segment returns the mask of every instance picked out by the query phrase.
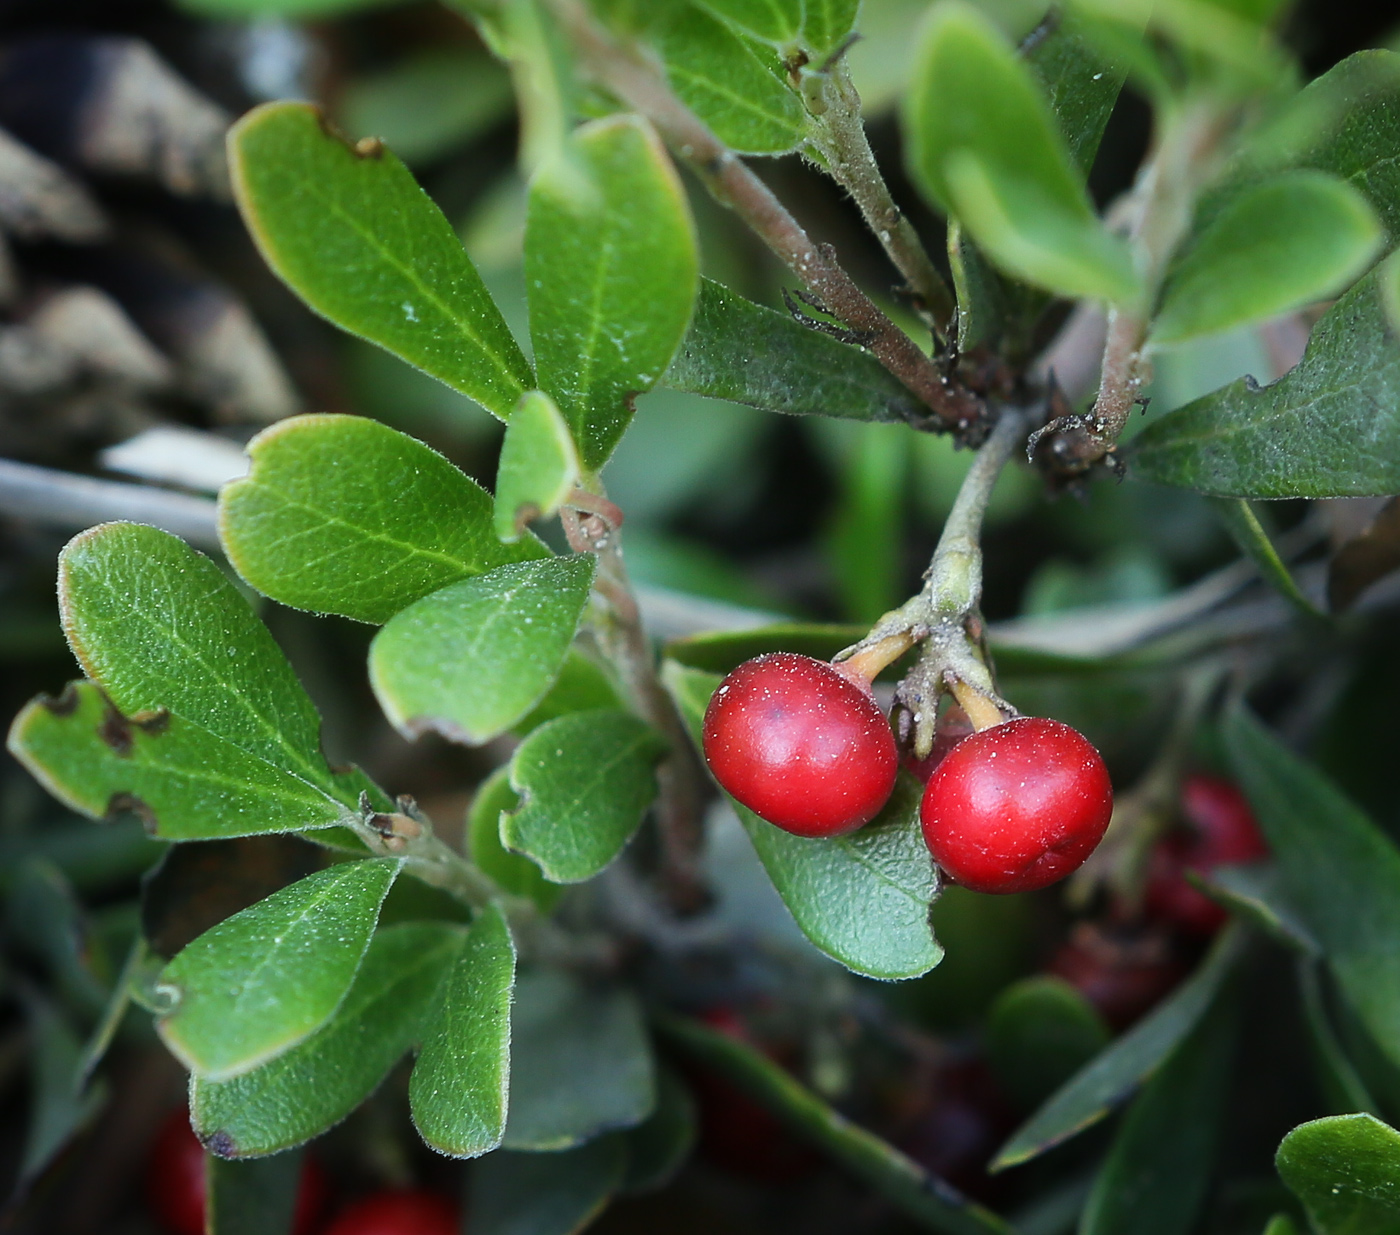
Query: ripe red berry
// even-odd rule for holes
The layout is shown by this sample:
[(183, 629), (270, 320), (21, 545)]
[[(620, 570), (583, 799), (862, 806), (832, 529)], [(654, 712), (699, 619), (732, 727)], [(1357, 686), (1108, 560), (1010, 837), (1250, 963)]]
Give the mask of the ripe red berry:
[(793, 653), (769, 653), (750, 660), (728, 675), (712, 697), (703, 722), (704, 754), (717, 781), (740, 803), (783, 830), (805, 837), (827, 837), (850, 831), (869, 821), (890, 798), (899, 765), (893, 731), (865, 682), (828, 663)]
[(1194, 774), (1183, 783), (1181, 801), (1184, 826), (1166, 837), (1154, 850), (1146, 894), (1147, 912), (1192, 934), (1211, 935), (1224, 924), (1227, 915), (1221, 907), (1187, 881), (1184, 871), (1191, 870), (1207, 876), (1219, 866), (1260, 860), (1268, 853), (1247, 799), (1234, 784), (1220, 777)]
[[(148, 1162), (146, 1185), (148, 1206), (160, 1225), (173, 1235), (204, 1235), (206, 1198), (205, 1151), (190, 1126), (186, 1110), (180, 1108), (171, 1112), (156, 1136)], [(308, 1154), (303, 1163), (293, 1222), (293, 1235), (309, 1235), (316, 1225), (325, 1203), (328, 1186), (324, 1169)]]
[(954, 881), (977, 892), (1008, 893), (1034, 890), (1055, 882), (1081, 865), (1101, 839), (1112, 814), (1112, 791), (1107, 771), (1096, 749), (1075, 729), (1046, 718), (1018, 718), (983, 730), (962, 740), (944, 758), (928, 781), (921, 806), (924, 836), (936, 861)]
[(437, 1194), (419, 1190), (393, 1190), (373, 1194), (344, 1209), (326, 1231), (324, 1235), (458, 1235), (460, 1221), (456, 1207), (445, 1198)]

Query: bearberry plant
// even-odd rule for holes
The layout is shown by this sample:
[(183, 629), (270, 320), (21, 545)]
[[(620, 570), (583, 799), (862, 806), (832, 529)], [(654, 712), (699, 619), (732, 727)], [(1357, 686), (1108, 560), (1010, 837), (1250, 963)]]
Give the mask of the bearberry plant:
[[(353, 1113), (407, 1057), (406, 1108), (427, 1147), (473, 1165), (473, 1235), (580, 1230), (614, 1195), (659, 1185), (689, 1156), (696, 1128), (755, 1121), (765, 1144), (736, 1155), (754, 1166), (787, 1136), (834, 1159), (903, 1221), (930, 1231), (1181, 1235), (1201, 1229), (1333, 1234), (1400, 1230), (1400, 1062), (1400, 849), (1294, 746), (1340, 693), (1338, 665), (1375, 634), (1396, 593), (1370, 586), (1399, 561), (1394, 518), (1348, 539), (1334, 501), (1400, 492), (1400, 198), (1400, 56), (1359, 52), (1309, 83), (1289, 49), (1282, 0), (1078, 0), (1013, 8), (947, 0), (907, 7), (863, 81), (897, 80), (898, 147), (873, 154), (851, 65), (862, 53), (859, 0), (454, 0), (511, 77), (519, 107), (526, 321), (508, 321), (452, 225), (385, 140), (338, 129), (310, 102), (265, 102), (233, 124), (227, 151), (236, 206), (265, 263), (314, 312), (464, 395), (505, 425), (493, 493), (416, 438), (369, 417), (321, 413), (278, 420), (247, 443), (248, 471), (218, 495), (219, 556), (139, 522), (106, 522), (74, 537), (58, 559), (59, 608), (80, 679), (29, 704), (13, 722), (9, 748), (60, 802), (100, 820), (133, 813), (169, 850), (148, 894), (195, 843), (297, 837), (283, 877), (191, 937), (138, 939), (103, 1024), (135, 1000), (189, 1076), (189, 1119), (209, 1161), (196, 1189), (173, 1160), (160, 1190), (173, 1228), (277, 1235), (308, 1223), (300, 1149)], [(858, 626), (818, 625), (708, 607), (657, 638), (657, 596), (628, 578), (628, 519), (603, 482), (643, 393), (662, 387), (790, 416), (899, 427), (898, 452), (942, 434), (969, 460), (917, 592), (872, 603)], [(1120, 486), (1160, 513), (1210, 505), (1241, 557), (1166, 597), (987, 623), (983, 587), (1015, 545), (982, 535), (999, 479), (1033, 483), (1049, 512)], [(479, 782), (465, 826), (323, 754), (320, 715), (261, 616), (267, 602), (368, 627), (367, 681), (387, 723), (409, 740), (473, 749)], [(1249, 981), (1264, 971), (1294, 989), (1321, 1086), (1253, 1194), (1218, 1193)], [(971, 1069), (894, 1028), (902, 995), (1023, 908), (1063, 947), (1042, 976), (1003, 986)], [(947, 1128), (892, 1144), (855, 1102), (846, 1048), (860, 1019), (886, 1052), (914, 1054), (990, 1137), (971, 1166), (947, 1155)], [(736, 820), (804, 943), (799, 973), (763, 994), (681, 978), (751, 963), (707, 834)], [(797, 153), (850, 196), (897, 287), (810, 232), (762, 160)], [(782, 264), (786, 312), (710, 278), (712, 235), (736, 222)], [(1270, 366), (1173, 397), (1164, 377), (1184, 349), (1245, 338)], [(450, 1229), (453, 1207), (403, 1191), (342, 1212), (334, 1232)], [(1135, 178), (1107, 188), (1089, 179), (1105, 129), (1131, 112), (1150, 135)], [(306, 4), (199, 0), (220, 13), (302, 12)], [(893, 552), (848, 523), (846, 561)], [(797, 1048), (752, 1027), (781, 1006)], [(1293, 498), (1276, 537), (1253, 502)], [(851, 1011), (876, 982), (889, 985), (881, 1013)], [(884, 500), (879, 458), (862, 494)]]

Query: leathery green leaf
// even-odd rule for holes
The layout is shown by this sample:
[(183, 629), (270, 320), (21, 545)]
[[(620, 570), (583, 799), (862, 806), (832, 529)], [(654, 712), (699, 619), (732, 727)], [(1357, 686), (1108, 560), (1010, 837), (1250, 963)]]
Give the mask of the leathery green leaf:
[(554, 515), (578, 483), (582, 467), (570, 430), (553, 399), (539, 390), (524, 395), (507, 428), (498, 467), (494, 514), (495, 533), (505, 543), (519, 540), (527, 523)]
[(1208, 500), (1212, 508), (1240, 549), (1256, 564), (1264, 578), (1299, 611), (1313, 618), (1323, 616), (1302, 592), (1287, 566), (1282, 560), (1254, 510), (1245, 499), (1214, 498)]
[(1302, 1200), (1320, 1235), (1375, 1235), (1400, 1229), (1400, 1132), (1367, 1113), (1357, 1113), (1322, 1118), (1296, 1127), (1283, 1139), (1276, 1156), (1276, 1167), (1284, 1183)]
[(307, 830), (345, 823), (350, 815), (345, 806), (306, 781), (189, 722), (165, 713), (138, 723), (123, 717), (91, 682), (71, 683), (57, 699), (40, 696), (21, 711), (10, 728), (8, 748), (50, 793), (72, 809), (99, 819), (109, 819), (129, 810), (139, 816), (152, 836), (167, 840), (185, 840)]
[(548, 551), (532, 536), (506, 546), (495, 536), (491, 496), (440, 454), (412, 438), (375, 421), (355, 416), (322, 414), (294, 417), (263, 431), (247, 446), (252, 465), (249, 476), (227, 485), (220, 494), (220, 538), (232, 565), (256, 590), (290, 607), (380, 624), (416, 600), (450, 583), (510, 562), (547, 556)]
[(234, 125), (227, 138), (235, 195), (250, 232), (271, 268), (313, 309), (347, 331), (375, 343), (472, 398), (505, 420), (522, 394), (534, 384), (529, 365), (449, 223), (394, 154), (373, 138), (353, 146), (329, 128), (318, 109), (306, 104), (281, 102), (257, 106)]
[(122, 715), (136, 722), (154, 722), (162, 713), (198, 726), (255, 758), (301, 779), (354, 810), (363, 791), (382, 806), (388, 801), (360, 772), (332, 773), (320, 750), (320, 718), (272, 636), (224, 574), (210, 560), (167, 533), (145, 525), (114, 523), (94, 527), (71, 540), (59, 557), (59, 603), (65, 634), (81, 666)]
[(1091, 1191), (1079, 1228), (1080, 1235), (1186, 1235), (1195, 1228), (1215, 1164), (1237, 1038), (1238, 1016), (1231, 1000), (1218, 1005), (1151, 1078), (1129, 1108)]
[(162, 970), (156, 990), (170, 1008), (156, 1023), (166, 1047), (195, 1075), (214, 1081), (226, 1080), (257, 1067), (308, 1038), (336, 1012), (354, 980), (374, 930), (379, 909), (402, 864), (396, 860), (364, 860), (339, 864), (304, 878), (221, 922), (188, 945)]
[(511, 1017), (512, 1069), (509, 1112), (503, 1145), (509, 1149), (552, 1152), (577, 1146), (607, 1131), (633, 1127), (647, 1118), (655, 1107), (655, 1067), (636, 997), (626, 990), (589, 984), (558, 970), (534, 970), (521, 973)]
[(1400, 1065), (1400, 967), (1395, 963), (1400, 942), (1400, 849), (1320, 772), (1280, 743), (1241, 706), (1226, 716), (1225, 735), (1232, 766), (1251, 803), (1277, 861), (1284, 894), (1322, 950), (1323, 957), (1359, 1019), (1391, 1061)]
[(248, 1161), (235, 1161), (206, 1156), (204, 1174), (207, 1191), (205, 1235), (292, 1235), (302, 1174), (303, 1154), (298, 1150), (271, 1158)]
[(630, 422), (634, 395), (650, 389), (666, 370), (684, 334), (698, 288), (698, 256), (694, 230), (683, 188), (654, 130), (637, 116), (621, 115), (584, 124), (570, 139), (574, 161), (591, 173), (586, 187), (553, 175), (550, 165), (540, 170), (531, 187), (525, 239), (525, 257), (531, 330), (540, 387), (552, 396), (570, 426), (584, 467), (592, 472), (602, 466)]
[(521, 798), (520, 808), (501, 817), (501, 842), (509, 849), (532, 859), (550, 881), (575, 884), (591, 878), (614, 860), (641, 823), (642, 816), (656, 794), (655, 762), (667, 751), (664, 739), (635, 715), (614, 708), (573, 713), (540, 726), (518, 747), (511, 762), (510, 785)]
[(1274, 177), (1237, 194), (1192, 243), (1169, 276), (1150, 337), (1155, 344), (1172, 343), (1266, 319), (1335, 294), (1363, 272), (1380, 247), (1384, 232), (1364, 196), (1344, 181), (1323, 172), (1300, 170)]
[(480, 913), (439, 989), (438, 1000), (424, 1029), (422, 1049), (410, 1079), (409, 1097), (414, 1123), (423, 1139), (437, 1151), (456, 1157), (475, 1157), (499, 1146), (505, 1124), (511, 1069), (511, 1002), (515, 979), (515, 949), (506, 920), (493, 905)]
[(1392, 495), (1400, 491), (1400, 343), (1390, 326), (1378, 283), (1384, 263), (1344, 293), (1315, 326), (1301, 362), (1279, 380), (1262, 389), (1249, 377), (1225, 386), (1150, 423), (1132, 442), (1126, 455), (1137, 477), (1224, 497), (1269, 498)]
[(481, 743), (513, 726), (545, 695), (564, 661), (589, 593), (596, 562), (589, 554), (507, 565), (439, 590), (399, 613), (378, 633), (371, 646), (369, 662), (372, 687), (391, 722), (409, 737), (431, 729), (460, 742)]
[[(929, 906), (938, 892), (938, 880), (918, 821), (919, 785), (911, 777), (902, 776), (889, 803), (871, 823), (848, 836), (819, 840), (791, 836), (735, 804), (735, 808), (769, 876), (800, 928), (818, 948), (856, 973), (887, 980), (917, 976), (933, 968), (944, 955), (929, 926)], [(699, 746), (701, 725), (708, 700), (721, 678), (668, 661), (662, 676)]]
[(480, 786), (468, 812), (467, 824), (468, 846), (472, 861), (505, 891), (531, 900), (544, 912), (549, 913), (564, 889), (547, 881), (536, 864), (520, 854), (508, 851), (500, 840), (501, 816), (518, 808), (520, 800), (510, 783), (510, 766), (506, 765), (495, 770)]
[(1239, 955), (1241, 938), (1238, 926), (1232, 926), (1222, 933), (1192, 977), (1144, 1018), (1075, 1074), (1012, 1135), (990, 1164), (993, 1171), (1024, 1163), (1099, 1121), (1155, 1071), (1204, 1018)]
[(260, 1067), (221, 1083), (193, 1077), (190, 1089), (191, 1120), (197, 1134), (210, 1151), (224, 1158), (268, 1155), (305, 1142), (344, 1119), (377, 1088), (394, 1064), (417, 1042), (442, 979), (463, 947), (464, 935), (459, 929), (441, 923), (415, 922), (389, 927), (375, 934), (346, 998), (330, 1021), (304, 1041)]

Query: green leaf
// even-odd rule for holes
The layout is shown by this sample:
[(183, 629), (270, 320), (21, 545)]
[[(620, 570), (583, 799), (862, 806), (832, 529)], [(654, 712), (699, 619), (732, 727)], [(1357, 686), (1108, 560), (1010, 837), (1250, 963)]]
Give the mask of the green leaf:
[(449, 223), (394, 154), (372, 139), (353, 146), (329, 129), (317, 108), (301, 103), (268, 103), (252, 110), (229, 130), (229, 152), (235, 193), (246, 224), (268, 264), (313, 309), (346, 330), (389, 350), (506, 419), (522, 394), (534, 384), (529, 365)]
[(1091, 1192), (1079, 1228), (1079, 1235), (1188, 1235), (1196, 1226), (1216, 1162), (1236, 1046), (1238, 1022), (1234, 1006), (1219, 1006), (1173, 1053), (1129, 1107)]
[(1373, 270), (1329, 309), (1314, 329), (1302, 362), (1272, 385), (1261, 388), (1250, 378), (1242, 379), (1153, 421), (1135, 438), (1128, 456), (1139, 478), (1227, 497), (1270, 498), (1391, 495), (1400, 490), (1400, 343), (1390, 328), (1378, 290), (1378, 274)]
[(113, 819), (128, 811), (139, 814), (149, 834), (164, 840), (203, 839), (323, 828), (346, 823), (353, 816), (344, 805), (306, 781), (181, 718), (162, 714), (149, 721), (133, 721), (121, 715), (93, 684), (72, 682), (57, 699), (41, 696), (24, 707), (11, 726), (7, 747), (51, 794), (69, 808), (99, 819)]
[(420, 1036), (422, 1025), (443, 977), (462, 948), (463, 933), (443, 924), (422, 922), (392, 926), (375, 933), (354, 982), (334, 1016), (314, 1034), (266, 1064), (225, 1082), (193, 1078), (190, 1093), (191, 1120), (200, 1140), (214, 1153), (225, 1158), (269, 1155), (307, 1141), (344, 1119), (364, 1101)]
[(533, 536), (509, 547), (501, 543), (494, 531), (492, 497), (436, 451), (404, 434), (365, 417), (323, 414), (292, 417), (262, 432), (247, 446), (252, 463), (250, 475), (224, 487), (220, 495), (220, 538), (232, 565), (255, 589), (287, 606), (381, 624), (413, 602), (450, 583), (509, 563), (548, 555)]
[(584, 1230), (600, 1214), (622, 1182), (627, 1163), (626, 1144), (621, 1136), (605, 1136), (567, 1152), (541, 1153), (498, 1151), (474, 1164), (471, 1177), (472, 1203), (471, 1228), (473, 1235), (573, 1235)]
[(520, 808), (500, 818), (501, 841), (507, 849), (526, 855), (556, 884), (587, 881), (611, 863), (634, 834), (657, 791), (654, 766), (667, 750), (664, 739), (634, 714), (614, 709), (576, 712), (541, 725), (516, 750), (510, 766), (510, 785), (521, 798)]
[(1096, 219), (1064, 138), (1033, 71), (1016, 54), (993, 24), (968, 4), (950, 0), (933, 8), (922, 32), (904, 115), (910, 173), (931, 201), (958, 219), (988, 255), (1015, 276), (1059, 293), (1129, 300), (1137, 293), (1137, 282), (1126, 247)]
[(670, 388), (781, 413), (888, 422), (919, 421), (928, 410), (870, 354), (800, 324), (789, 315), (755, 304), (711, 280), (702, 279), (694, 316), (678, 353), (661, 381)]
[(1073, 10), (1058, 10), (1053, 28), (1022, 53), (1026, 62), (1035, 71), (1057, 120), (1074, 164), (1082, 175), (1087, 176), (1127, 75), (1127, 66), (1106, 61), (1093, 40), (1087, 22)]
[(303, 1164), (303, 1152), (295, 1151), (266, 1159), (243, 1162), (224, 1160), (206, 1155), (204, 1176), (207, 1190), (205, 1235), (293, 1235)]
[(453, 740), (479, 744), (510, 728), (539, 702), (560, 670), (589, 594), (596, 563), (590, 554), (505, 565), (478, 577), (452, 584), (422, 599), (393, 617), (373, 639), (369, 659), (371, 682), (382, 707), (392, 723), (409, 737), (434, 729)]
[(310, 875), (221, 922), (188, 945), (162, 971), (157, 989), (170, 1008), (156, 1023), (164, 1043), (191, 1072), (204, 1079), (223, 1081), (254, 1069), (308, 1038), (335, 1013), (353, 982), (372, 936), (380, 907), (402, 864), (395, 859), (346, 862)]
[(743, 36), (699, 8), (686, 3), (676, 3), (656, 34), (670, 84), (678, 97), (708, 125), (725, 145), (742, 154), (779, 155), (797, 149), (806, 136), (807, 115), (799, 97), (781, 78), (781, 62), (772, 48)]
[[(769, 876), (800, 928), (818, 948), (855, 972), (887, 980), (919, 976), (937, 965), (943, 953), (928, 924), (929, 907), (939, 887), (918, 818), (920, 787), (912, 777), (902, 776), (889, 803), (871, 823), (847, 836), (822, 840), (799, 838), (777, 828), (735, 803), (735, 809)], [(721, 678), (669, 662), (662, 675), (699, 748), (705, 706)]]
[(27, 989), (21, 996), (29, 1038), (30, 1107), (19, 1174), (21, 1182), (33, 1180), (46, 1169), (103, 1106), (105, 1095), (99, 1087), (83, 1092), (77, 1082), (82, 1061), (82, 1045), (68, 1018), (41, 995)]
[(1321, 1118), (1298, 1126), (1282, 1140), (1275, 1161), (1281, 1179), (1304, 1203), (1319, 1235), (1379, 1235), (1400, 1229), (1400, 1132), (1368, 1114), (1360, 1113)]
[(1149, 341), (1156, 344), (1173, 343), (1269, 318), (1337, 293), (1365, 270), (1383, 241), (1383, 230), (1363, 195), (1339, 178), (1317, 171), (1297, 171), (1274, 177), (1237, 194), (1190, 245), (1170, 273)]
[[(777, 44), (793, 42), (804, 29), (804, 0), (699, 0), (699, 6), (753, 37)], [(823, 8), (819, 0), (810, 0), (808, 7)], [(817, 14), (815, 25), (821, 26), (821, 15)]]
[(589, 174), (590, 183), (579, 187), (543, 168), (531, 186), (525, 241), (525, 257), (531, 327), (540, 387), (553, 396), (573, 432), (584, 468), (594, 472), (604, 463), (632, 419), (632, 397), (651, 388), (664, 373), (685, 333), (698, 287), (698, 257), (695, 234), (684, 190), (663, 146), (648, 123), (636, 116), (620, 115), (592, 122), (578, 129), (569, 143), (576, 160)]
[(747, 630), (707, 632), (668, 641), (664, 649), (665, 657), (684, 667), (725, 674), (747, 660), (766, 652), (791, 651), (829, 661), (840, 651), (858, 641), (868, 629), (858, 624), (824, 624), (791, 622), (759, 626)]
[(502, 542), (519, 541), (527, 523), (554, 515), (579, 482), (581, 466), (570, 430), (554, 401), (544, 392), (532, 391), (523, 396), (506, 430), (498, 467), (494, 515), (495, 532)]
[(382, 802), (384, 796), (360, 773), (332, 774), (321, 752), (319, 716), (271, 635), (227, 578), (210, 560), (167, 533), (139, 524), (113, 523), (93, 528), (70, 541), (59, 557), (59, 602), (66, 636), (83, 669), (123, 716), (155, 725), (162, 714), (200, 728), (277, 769), (297, 777), (355, 810), (361, 791)]
[(1235, 963), (1240, 949), (1239, 927), (1232, 926), (1220, 935), (1197, 972), (1149, 1014), (1071, 1078), (1008, 1140), (993, 1160), (989, 1169), (996, 1171), (1024, 1163), (1098, 1122), (1144, 1081), (1201, 1022)]
[(804, 11), (802, 33), (802, 42), (807, 52), (818, 54), (834, 51), (852, 32), (855, 26), (860, 6), (860, 0), (803, 0)]
[(1300, 1235), (1298, 1229), (1289, 1216), (1285, 1214), (1276, 1214), (1269, 1221), (1262, 1235)]
[(645, 1121), (623, 1134), (628, 1152), (628, 1165), (622, 1188), (626, 1193), (652, 1192), (668, 1184), (692, 1152), (698, 1133), (696, 1102), (687, 1087), (670, 1068), (660, 1068), (657, 1074), (657, 1094), (655, 1110)]
[(472, 926), (464, 945), (441, 985), (438, 1001), (424, 1030), (422, 1049), (410, 1079), (409, 1096), (414, 1123), (423, 1139), (438, 1152), (457, 1157), (477, 1157), (501, 1144), (512, 1068), (511, 1000), (515, 982), (515, 951), (508, 925), (495, 906), (484, 909)]
[(515, 728), (516, 733), (523, 736), (545, 722), (570, 713), (596, 708), (615, 708), (624, 706), (624, 702), (608, 673), (594, 657), (582, 651), (577, 645), (571, 648), (553, 685), (543, 699)]
[(1321, 947), (1326, 962), (1359, 1019), (1392, 1062), (1400, 1063), (1400, 971), (1395, 962), (1400, 934), (1400, 850), (1321, 773), (1278, 742), (1242, 706), (1227, 714), (1224, 731), (1232, 766), (1251, 803), (1280, 870), (1284, 894)]
[(510, 784), (510, 769), (508, 765), (496, 769), (480, 786), (469, 810), (467, 824), (469, 854), (473, 862), (505, 891), (532, 900), (545, 914), (550, 911), (563, 892), (562, 888), (547, 881), (537, 865), (522, 855), (510, 852), (501, 844), (500, 827), (502, 815), (518, 808), (520, 799)]
[(1212, 498), (1207, 500), (1238, 546), (1255, 564), (1266, 581), (1303, 614), (1316, 619), (1323, 616), (1302, 592), (1292, 574), (1282, 560), (1257, 515), (1245, 499)]
[(1110, 1034), (1101, 1017), (1079, 992), (1063, 980), (1052, 976), (1035, 976), (1006, 987), (988, 1014), (986, 1030), (987, 1056), (1001, 1089), (1022, 1109), (1034, 1108), (1064, 1083), (1108, 1044)]
[(555, 970), (534, 970), (521, 973), (511, 1018), (512, 1068), (509, 1112), (503, 1145), (510, 1150), (553, 1151), (575, 1147), (605, 1132), (636, 1126), (650, 1115), (656, 1103), (654, 1066), (639, 1007), (633, 995), (625, 989), (588, 984), (571, 975)]

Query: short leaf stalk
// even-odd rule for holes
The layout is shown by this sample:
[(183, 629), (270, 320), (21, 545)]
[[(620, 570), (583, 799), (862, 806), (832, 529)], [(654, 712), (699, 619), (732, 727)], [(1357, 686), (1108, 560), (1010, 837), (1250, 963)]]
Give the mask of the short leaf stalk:
[(880, 619), (862, 641), (838, 656), (838, 662), (869, 680), (914, 644), (924, 644), (919, 660), (895, 692), (905, 739), (912, 724), (914, 752), (921, 759), (932, 750), (940, 696), (950, 690), (978, 730), (1016, 715), (1015, 709), (998, 695), (982, 646), (982, 625), (979, 613), (982, 585), (981, 527), (986, 508), (999, 475), (1025, 434), (1028, 421), (1024, 412), (1006, 408), (970, 468), (947, 519), (920, 593)]

